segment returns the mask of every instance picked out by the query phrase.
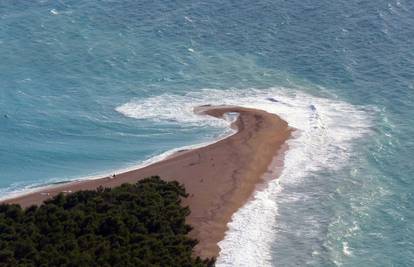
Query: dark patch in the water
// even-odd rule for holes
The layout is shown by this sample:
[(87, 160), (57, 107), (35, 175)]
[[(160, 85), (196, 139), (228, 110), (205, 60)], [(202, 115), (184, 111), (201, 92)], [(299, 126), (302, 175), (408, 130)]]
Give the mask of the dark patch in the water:
[(316, 108), (313, 104), (309, 106), (312, 111), (316, 111)]
[(265, 98), (268, 100), (272, 102), (276, 102), (275, 103), (279, 102), (277, 99), (273, 98)]
[(33, 189), (40, 188), (52, 185), (53, 187), (53, 185), (57, 185), (64, 184), (72, 182), (78, 181), (80, 180), (65, 180), (63, 181), (53, 182), (49, 183), (45, 183), (34, 185), (28, 186), (29, 189)]
[(56, 185), (68, 183), (75, 181), (73, 180), (74, 181), (68, 180), (64, 181), (54, 182), (50, 184), (52, 185)]

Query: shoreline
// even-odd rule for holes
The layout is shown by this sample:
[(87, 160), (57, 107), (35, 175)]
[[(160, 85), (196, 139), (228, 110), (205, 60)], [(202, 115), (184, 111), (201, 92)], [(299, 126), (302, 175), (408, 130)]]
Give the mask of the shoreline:
[(65, 185), (71, 183), (95, 180), (110, 177), (114, 174), (116, 175), (141, 169), (158, 162), (163, 161), (172, 157), (179, 153), (207, 146), (227, 138), (237, 132), (221, 133), (218, 138), (213, 140), (185, 146), (173, 148), (169, 150), (154, 155), (137, 163), (114, 169), (100, 172), (96, 172), (93, 174), (82, 176), (74, 176), (70, 178), (64, 178), (60, 179), (54, 178), (47, 182), (47, 181), (40, 183), (33, 183), (25, 186), (20, 189), (5, 192), (6, 196), (0, 196), (0, 203), (6, 203), (11, 200), (19, 198), (29, 194), (37, 193), (61, 185)]
[[(76, 176), (59, 179), (55, 178), (51, 179), (49, 182), (33, 183), (25, 186), (20, 189), (11, 191), (6, 191), (4, 196), (0, 196), (0, 204), (22, 197), (29, 194), (40, 193), (40, 191), (46, 190), (57, 186), (76, 182), (80, 182), (100, 179), (112, 176), (114, 174), (121, 174), (137, 170), (170, 158), (182, 152), (200, 148), (213, 144), (229, 137), (237, 133), (237, 129), (231, 127), (231, 123), (235, 121), (230, 121), (226, 118), (222, 118), (229, 122), (230, 128), (218, 135), (216, 139), (195, 144), (186, 145), (181, 147), (176, 147), (152, 156), (141, 161), (136, 161), (139, 163), (135, 163), (123, 167), (115, 168), (109, 171), (96, 172), (93, 174), (82, 176)], [(203, 113), (198, 115), (204, 115)]]
[[(149, 176), (156, 175), (167, 181), (176, 180), (185, 186), (189, 196), (182, 204), (190, 207), (191, 213), (186, 220), (194, 229), (189, 235), (199, 240), (199, 244), (195, 248), (196, 255), (203, 257), (217, 257), (219, 253), (218, 242), (224, 238), (228, 223), (234, 213), (248, 201), (260, 184), (279, 176), (283, 163), (283, 155), (287, 148), (286, 140), (290, 138), (292, 131), (288, 124), (276, 115), (261, 110), (231, 106), (202, 106), (194, 109), (196, 113), (224, 119), (227, 113), (238, 114), (231, 126), (236, 132), (207, 145), (186, 150), (180, 149), (160, 160), (141, 167), (112, 176), (86, 180), (81, 180), (38, 188), (34, 192), (22, 193), (21, 195), (0, 201), (4, 203), (15, 203), (27, 207), (34, 204), (40, 204), (45, 200), (61, 192), (68, 193), (81, 190), (92, 190), (100, 186), (107, 187), (115, 187), (127, 182), (132, 183)], [(273, 171), (272, 164), (276, 159), (279, 170)]]

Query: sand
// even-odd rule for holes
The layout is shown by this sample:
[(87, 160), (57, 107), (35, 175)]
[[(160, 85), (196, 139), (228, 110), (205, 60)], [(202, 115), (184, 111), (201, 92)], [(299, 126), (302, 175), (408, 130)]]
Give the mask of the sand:
[(190, 206), (191, 212), (186, 221), (195, 229), (189, 234), (200, 241), (195, 248), (195, 254), (204, 257), (217, 257), (219, 253), (218, 241), (223, 240), (227, 227), (232, 215), (247, 202), (256, 188), (263, 182), (265, 177), (274, 179), (278, 174), (271, 166), (276, 162), (281, 165), (280, 160), (286, 147), (285, 141), (290, 137), (293, 130), (288, 124), (277, 116), (264, 111), (233, 106), (204, 106), (195, 108), (195, 112), (221, 118), (225, 113), (234, 112), (240, 114), (232, 126), (238, 129), (236, 133), (220, 141), (200, 148), (182, 151), (168, 158), (139, 169), (118, 174), (114, 177), (106, 177), (99, 179), (78, 181), (42, 188), (34, 192), (3, 201), (7, 203), (16, 203), (26, 207), (35, 204), (40, 204), (45, 200), (61, 192), (68, 193), (80, 190), (94, 189), (99, 186), (108, 187), (114, 187), (126, 183), (132, 183), (149, 176), (158, 175), (165, 180), (176, 180), (184, 184), (189, 196), (182, 204)]

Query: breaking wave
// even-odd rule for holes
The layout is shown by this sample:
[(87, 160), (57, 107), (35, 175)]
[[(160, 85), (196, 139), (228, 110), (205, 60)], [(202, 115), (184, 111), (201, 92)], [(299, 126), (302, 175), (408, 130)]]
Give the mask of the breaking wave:
[(284, 201), (291, 201), (295, 196), (285, 196), (281, 200), (285, 184), (299, 183), (311, 173), (322, 170), (338, 170), (345, 166), (350, 155), (353, 141), (369, 133), (372, 126), (372, 118), (373, 108), (367, 107), (355, 106), (339, 100), (312, 96), (295, 89), (283, 88), (253, 89), (238, 89), (224, 90), (206, 89), (181, 95), (175, 94), (165, 94), (142, 99), (136, 99), (115, 109), (126, 116), (138, 119), (146, 119), (164, 122), (182, 123), (197, 126), (207, 126), (227, 128), (228, 122), (205, 116), (204, 117), (194, 114), (193, 110), (195, 106), (207, 104), (218, 105), (223, 104), (240, 106), (261, 109), (278, 115), (288, 122), (290, 126), (296, 128), (293, 138), (288, 141), (289, 148), (284, 158), (284, 167), (279, 179), (270, 181), (264, 189), (256, 192), (251, 200), (234, 214), (225, 237), (219, 244), (221, 252), (217, 260), (216, 266), (272, 266), (271, 246), (277, 236), (277, 227), (278, 205)]

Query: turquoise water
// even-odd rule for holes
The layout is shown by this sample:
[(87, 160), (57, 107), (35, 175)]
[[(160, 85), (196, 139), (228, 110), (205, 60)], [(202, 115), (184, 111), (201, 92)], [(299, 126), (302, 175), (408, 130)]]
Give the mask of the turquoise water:
[(4, 196), (43, 184), (104, 174), (135, 166), (171, 149), (215, 140), (225, 133), (226, 123), (193, 115), (191, 110), (194, 105), (227, 103), (261, 108), (279, 114), (298, 130), (286, 156), (286, 166), (279, 181), (274, 181), (236, 214), (224, 241), (220, 244), (222, 252), (217, 265), (225, 266), (414, 266), (414, 183), (413, 179), (414, 137), (414, 2), (406, 0), (350, 1), (178, 1), (0, 1), (0, 194)]

